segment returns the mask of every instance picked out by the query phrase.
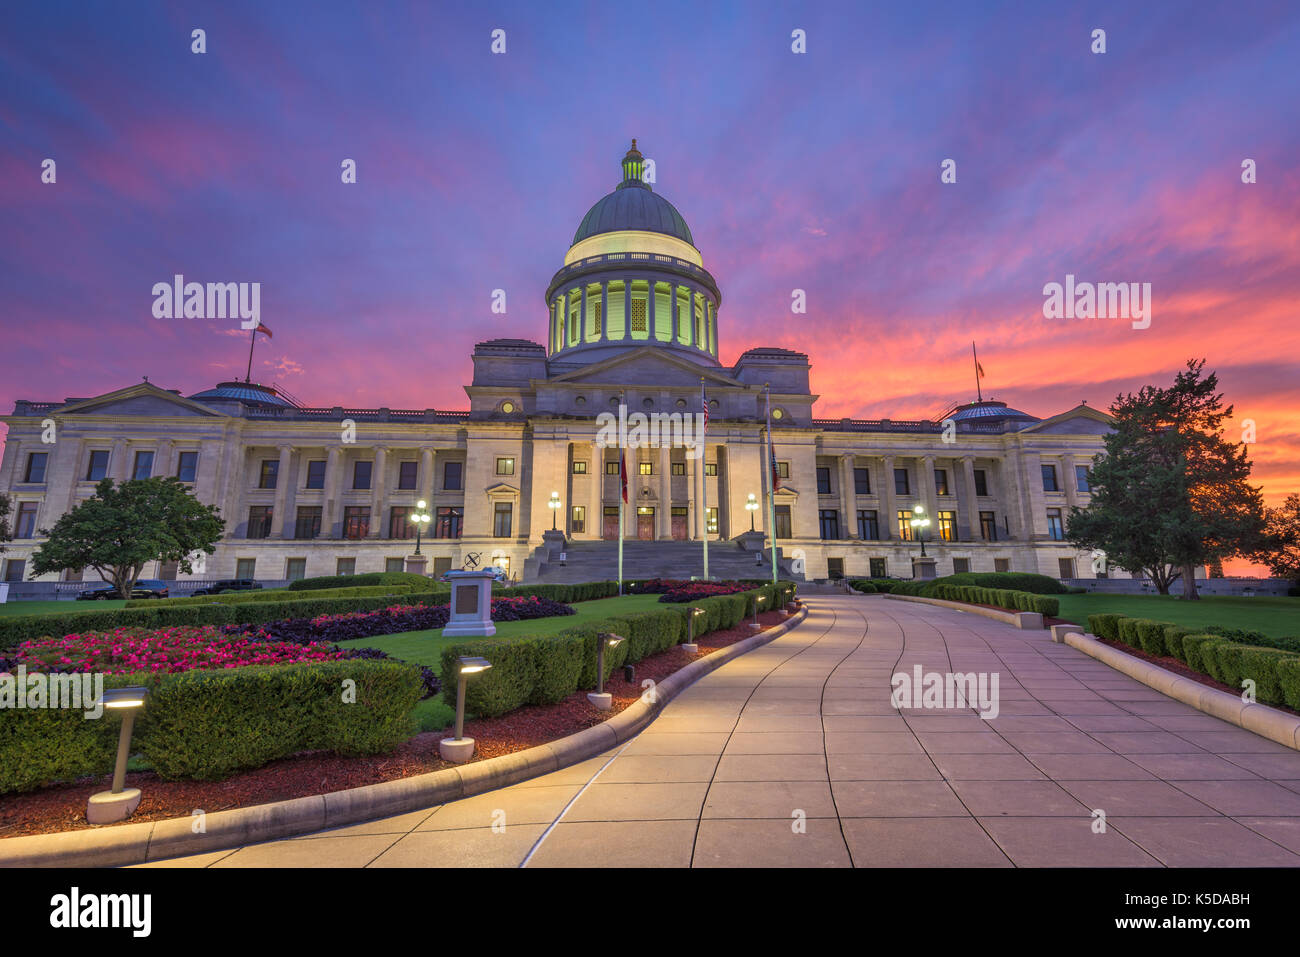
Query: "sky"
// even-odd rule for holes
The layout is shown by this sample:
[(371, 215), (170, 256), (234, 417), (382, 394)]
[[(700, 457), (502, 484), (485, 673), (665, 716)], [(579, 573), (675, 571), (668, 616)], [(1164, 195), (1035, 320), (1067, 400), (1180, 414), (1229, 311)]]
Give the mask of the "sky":
[[(1300, 487), (1300, 8), (1295, 2), (1167, 3), (447, 3), (42, 3), (9, 4), (0, 44), (0, 327), (0, 405), (98, 395), (142, 380), (189, 394), (245, 374), (249, 335), (233, 320), (154, 318), (152, 287), (180, 273), (193, 282), (261, 282), (261, 317), (274, 337), (257, 345), (253, 375), (312, 406), (466, 409), (473, 343), (502, 336), (547, 341), (544, 292), (586, 210), (616, 185), (631, 137), (656, 165), (656, 189), (679, 208), (722, 292), (718, 339), (724, 364), (757, 345), (807, 352), (819, 417), (934, 418), (976, 392), (970, 344), (977, 341), (985, 394), (1042, 417), (1172, 379), (1189, 358), (1206, 358), (1234, 412), (1229, 439), (1253, 433), (1254, 476), (1271, 505)], [(1151, 325), (1140, 330), (1125, 318), (1046, 318), (1043, 287), (1075, 281), (1151, 283)], [(793, 289), (806, 291), (807, 312), (791, 311)], [(357, 182), (342, 183), (343, 160), (356, 161)], [(495, 289), (506, 290), (506, 314), (491, 311)], [(192, 52), (192, 30), (204, 30), (207, 52)], [(43, 160), (55, 160), (55, 183), (42, 183)], [(1254, 160), (1255, 183), (1243, 183), (1242, 161)], [(493, 30), (504, 30), (505, 53), (492, 52)], [(945, 160), (955, 161), (955, 182), (940, 181)], [(806, 53), (794, 52), (793, 30), (805, 31)]]

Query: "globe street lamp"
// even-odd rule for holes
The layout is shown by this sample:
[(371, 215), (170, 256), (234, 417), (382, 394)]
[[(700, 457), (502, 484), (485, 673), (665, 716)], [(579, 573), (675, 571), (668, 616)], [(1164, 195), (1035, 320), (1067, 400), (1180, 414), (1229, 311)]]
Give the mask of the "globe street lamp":
[(427, 511), (427, 501), (421, 500), (416, 503), (416, 513), (410, 516), (410, 521), (414, 523), (417, 531), (417, 542), (414, 554), (420, 555), (420, 545), (423, 527), (426, 527), (430, 520), (430, 516)]
[(930, 526), (930, 520), (925, 514), (925, 509), (923, 505), (918, 504), (914, 506), (913, 511), (915, 517), (911, 519), (910, 523), (917, 537), (921, 544), (921, 556), (926, 557), (924, 530)]
[(745, 508), (751, 513), (751, 532), (755, 531), (755, 513), (760, 506), (754, 493), (749, 493)]
[(547, 506), (552, 510), (553, 518), (552, 531), (557, 530), (557, 522), (558, 510), (563, 506), (558, 492), (553, 491)]

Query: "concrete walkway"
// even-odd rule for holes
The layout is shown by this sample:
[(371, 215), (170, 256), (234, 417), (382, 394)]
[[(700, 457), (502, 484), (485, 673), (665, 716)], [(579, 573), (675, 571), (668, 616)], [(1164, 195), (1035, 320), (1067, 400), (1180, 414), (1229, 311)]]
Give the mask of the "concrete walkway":
[[(682, 693), (647, 730), (614, 752), (513, 787), (372, 823), (146, 866), (315, 866), (334, 867), (529, 866), (1300, 866), (1300, 753), (1180, 704), (1049, 637), (952, 610), (867, 596), (812, 596), (804, 625), (721, 668)], [(986, 721), (972, 709), (891, 708), (889, 678), (918, 664), (926, 671), (998, 673), (1000, 714)]]

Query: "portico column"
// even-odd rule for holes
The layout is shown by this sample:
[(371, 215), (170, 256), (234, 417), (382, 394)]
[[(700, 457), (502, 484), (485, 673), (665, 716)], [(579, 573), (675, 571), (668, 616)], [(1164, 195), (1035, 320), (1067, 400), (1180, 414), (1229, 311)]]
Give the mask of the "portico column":
[(879, 523), (880, 529), (881, 540), (897, 540), (898, 536), (895, 494), (895, 459), (893, 455), (882, 456), (883, 479), (880, 499), (884, 512)]
[(661, 442), (659, 450), (659, 506), (656, 513), (656, 522), (657, 528), (656, 537), (662, 540), (671, 538), (671, 483), (670, 478), (671, 468), (670, 449), (669, 445)]
[(961, 459), (961, 477), (958, 485), (959, 533), (963, 541), (976, 541), (979, 536), (976, 530), (979, 528), (977, 510), (977, 501), (975, 493), (974, 468), (974, 456), (968, 455)]
[(679, 284), (673, 283), (670, 289), (670, 311), (672, 318), (672, 342), (679, 344), (681, 319), (677, 303)]
[(624, 277), (624, 313), (623, 334), (622, 339), (627, 340), (631, 338), (630, 326), (632, 287), (632, 283), (630, 277)]
[[(21, 450), (22, 439), (16, 438), (10, 438), (6, 441), (4, 476), (0, 488), (11, 489), (14, 484), (21, 480), (18, 476), (25, 478), (25, 471), (21, 462), (23, 454)], [(47, 456), (47, 489), (49, 466), (52, 456)]]
[(638, 537), (638, 519), (636, 511), (639, 501), (639, 466), (641, 455), (641, 448), (629, 448), (626, 454), (628, 478), (627, 489), (628, 500), (624, 509), (624, 537), (634, 539)]
[(854, 507), (855, 497), (855, 489), (853, 483), (853, 464), (854, 458), (852, 454), (842, 454), (840, 458), (840, 495), (842, 515), (841, 538), (857, 538), (854, 525), (855, 513)]
[(604, 456), (603, 448), (594, 439), (591, 444), (591, 459), (589, 485), (588, 519), (586, 530), (586, 537), (598, 540), (603, 536), (604, 515), (603, 510)]
[(384, 533), (383, 524), (385, 508), (387, 501), (387, 488), (386, 473), (388, 448), (377, 446), (374, 450), (374, 459), (372, 468), (371, 509), (371, 523), (367, 537), (372, 539), (389, 537)]
[(581, 286), (581, 292), (578, 327), (578, 345), (586, 342), (588, 317), (588, 304), (587, 283), (583, 282)]
[(112, 464), (111, 477), (118, 483), (126, 480), (129, 476), (127, 462), (127, 444), (125, 439), (117, 439), (113, 444), (111, 454)]
[[(174, 474), (171, 463), (171, 455), (174, 442), (170, 439), (164, 438), (159, 441), (155, 455), (154, 475), (166, 477)], [(245, 481), (245, 477), (242, 473), (237, 476), (237, 487), (242, 491)], [(243, 461), (241, 457), (241, 465)]]
[(693, 541), (698, 539), (697, 524), (699, 494), (698, 489), (698, 477), (702, 469), (699, 464), (700, 460), (693, 455), (695, 448), (686, 448), (685, 462), (687, 474), (687, 494), (688, 502), (687, 533), (688, 539)]
[(427, 447), (421, 450), (419, 489), (420, 498), (426, 502), (431, 512), (433, 511), (433, 495), (435, 471), (435, 450)]
[(647, 308), (648, 326), (647, 341), (657, 341), (656, 306), (656, 282), (652, 277), (648, 282), (648, 293)]
[(292, 446), (282, 444), (279, 448), (279, 457), (276, 481), (276, 489), (272, 513), (272, 537), (283, 539), (285, 535), (287, 495), (291, 483), (290, 474)]
[(1022, 482), (1027, 483), (1022, 500), (1028, 513), (1024, 523), (1026, 539), (1043, 539), (1047, 538), (1046, 502), (1041, 473), (1041, 454), (1036, 452), (1026, 452), (1021, 455), (1021, 467), (1019, 471)]
[(1063, 480), (1067, 506), (1073, 507), (1077, 505), (1078, 495), (1077, 478), (1075, 472), (1075, 457), (1071, 454), (1067, 454), (1062, 457)]
[(340, 446), (332, 445), (328, 447), (324, 501), (322, 516), (321, 538), (332, 539), (338, 537), (335, 530), (338, 519), (338, 505), (341, 498), (340, 490), (342, 459)]
[(937, 498), (935, 483), (934, 469), (935, 457), (930, 455), (920, 457), (918, 461), (918, 492), (920, 496), (920, 500), (925, 506), (931, 523), (927, 536), (930, 541), (941, 541), (938, 521)]
[(608, 292), (608, 280), (601, 281), (601, 293), (600, 310), (601, 312), (599, 334), (597, 338), (598, 341), (604, 341), (608, 339), (608, 318), (609, 312), (608, 305), (609, 301)]

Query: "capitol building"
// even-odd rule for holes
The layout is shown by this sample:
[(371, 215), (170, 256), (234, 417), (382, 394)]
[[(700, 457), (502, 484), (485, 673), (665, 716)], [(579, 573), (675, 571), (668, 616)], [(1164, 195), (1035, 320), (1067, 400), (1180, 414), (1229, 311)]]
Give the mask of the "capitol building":
[[(270, 583), (308, 576), (413, 569), (436, 573), (469, 565), (499, 565), (526, 582), (613, 576), (620, 517), (619, 451), (598, 441), (602, 412), (697, 413), (703, 388), (710, 409), (704, 454), (668, 443), (627, 450), (628, 503), (622, 517), (629, 575), (701, 575), (701, 538), (708, 536), (712, 575), (728, 577), (758, 566), (774, 536), (783, 573), (796, 578), (914, 576), (920, 547), (911, 521), (924, 511), (928, 573), (1010, 570), (1074, 579), (1095, 577), (1089, 556), (1062, 540), (1069, 508), (1089, 502), (1088, 472), (1111, 420), (1086, 404), (1042, 418), (990, 400), (958, 405), (941, 421), (817, 418), (809, 382), (810, 356), (783, 348), (753, 348), (722, 364), (723, 295), (680, 212), (648, 184), (635, 142), (621, 161), (621, 180), (585, 214), (537, 312), (540, 341), (495, 338), (475, 346), (467, 410), (357, 408), (300, 406), (272, 387), (237, 380), (187, 394), (146, 381), (93, 397), (18, 402), (8, 417), (0, 490), (11, 498), (14, 538), (0, 557), (6, 582), (30, 581), (31, 554), (61, 514), (91, 495), (98, 481), (175, 475), (226, 519), (226, 536), (190, 579), (255, 578)], [(768, 390), (778, 486), (768, 508), (764, 443)], [(414, 515), (421, 501), (429, 517), (416, 558)], [(152, 567), (143, 577), (178, 578), (175, 567)]]

